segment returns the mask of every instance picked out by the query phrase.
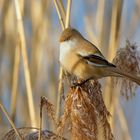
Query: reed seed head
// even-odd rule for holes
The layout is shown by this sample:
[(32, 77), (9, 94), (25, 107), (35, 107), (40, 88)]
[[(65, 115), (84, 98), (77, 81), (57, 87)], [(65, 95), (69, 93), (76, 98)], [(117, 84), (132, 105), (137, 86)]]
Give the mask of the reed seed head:
[[(113, 61), (116, 66), (121, 70), (125, 72), (130, 73), (135, 75), (139, 75), (140, 73), (139, 65), (140, 61), (140, 57), (138, 57), (138, 49), (136, 45), (137, 44), (132, 44), (128, 41), (126, 41), (126, 46), (124, 48), (120, 48), (117, 52), (116, 56)], [(120, 86), (120, 93), (126, 97), (126, 99), (128, 99), (134, 96), (135, 95), (135, 91), (137, 86), (137, 84), (125, 78), (112, 78), (114, 79), (114, 83), (116, 86), (117, 84), (119, 88)]]
[(70, 127), (71, 127), (70, 131), (72, 140), (99, 140), (97, 139), (101, 136), (103, 139), (112, 140), (113, 138), (108, 120), (109, 113), (106, 108), (104, 103), (101, 91), (101, 85), (96, 81), (88, 81), (80, 87), (76, 86), (78, 87), (71, 88), (65, 101), (64, 114), (61, 118), (61, 120), (58, 128), (58, 132), (63, 132), (66, 122), (68, 122)]

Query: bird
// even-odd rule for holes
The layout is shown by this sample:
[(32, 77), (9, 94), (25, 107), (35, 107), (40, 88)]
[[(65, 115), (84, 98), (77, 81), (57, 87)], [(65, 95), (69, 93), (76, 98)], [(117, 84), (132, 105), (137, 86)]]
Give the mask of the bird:
[(69, 73), (74, 75), (78, 78), (81, 79), (86, 82), (87, 81), (93, 79), (93, 80), (97, 80), (108, 76), (128, 78), (130, 80), (140, 85), (140, 77), (129, 73), (124, 72), (118, 68), (113, 64), (106, 60), (106, 59), (98, 48), (93, 44), (89, 41), (83, 37), (81, 33), (75, 29), (71, 27), (68, 27), (61, 33), (59, 41), (60, 43), (60, 51), (59, 60), (61, 65), (63, 69)]

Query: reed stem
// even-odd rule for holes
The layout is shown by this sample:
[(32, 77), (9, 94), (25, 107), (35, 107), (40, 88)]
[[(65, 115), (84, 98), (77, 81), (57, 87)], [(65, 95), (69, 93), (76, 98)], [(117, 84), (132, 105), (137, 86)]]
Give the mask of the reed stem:
[(0, 103), (0, 107), (2, 111), (5, 115), (9, 122), (12, 127), (17, 135), (19, 139), (19, 140), (23, 140), (21, 135), (18, 131), (15, 125), (9, 115), (4, 106)]
[(31, 81), (30, 77), (29, 68), (28, 62), (27, 53), (25, 42), (24, 32), (22, 18), (20, 9), (18, 0), (14, 0), (15, 9), (16, 13), (17, 25), (18, 35), (20, 42), (21, 52), (23, 59), (24, 73), (25, 77), (25, 81), (27, 93), (28, 103), (29, 111), (31, 122), (32, 127), (33, 127), (37, 126), (35, 116), (35, 110), (34, 106), (33, 97), (31, 85)]

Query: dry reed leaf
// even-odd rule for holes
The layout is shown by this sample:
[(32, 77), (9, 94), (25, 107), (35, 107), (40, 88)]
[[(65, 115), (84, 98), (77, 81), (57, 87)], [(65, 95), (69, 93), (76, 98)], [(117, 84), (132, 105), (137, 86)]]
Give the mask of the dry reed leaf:
[[(136, 44), (132, 44), (128, 41), (127, 40), (126, 45), (124, 48), (120, 48), (117, 52), (116, 56), (113, 61), (116, 66), (120, 69), (124, 71), (135, 75), (139, 75), (140, 73), (139, 65), (140, 61), (140, 57), (138, 57), (138, 52)], [(136, 91), (137, 84), (125, 78), (112, 78), (114, 79), (114, 83), (115, 85), (117, 84), (120, 88), (120, 93), (126, 97), (126, 99), (132, 98), (135, 94), (135, 89)]]
[(42, 96), (41, 99), (41, 107), (45, 107), (46, 110), (49, 117), (50, 118), (54, 121), (52, 122), (56, 122), (55, 116), (55, 112), (54, 105), (48, 101), (48, 99), (44, 96)]
[[(18, 130), (24, 139), (25, 140), (38, 140), (38, 134), (39, 130), (37, 128), (27, 127), (22, 127), (24, 128), (19, 128)], [(44, 140), (65, 140), (67, 139), (58, 136), (52, 132), (47, 130), (43, 130), (42, 132), (41, 130), (41, 139)], [(2, 139), (3, 140), (14, 140), (18, 139), (18, 138), (13, 129), (9, 131)]]
[(42, 133), (42, 113), (43, 115), (42, 111), (44, 106), (45, 106), (49, 117), (50, 118), (53, 120), (54, 124), (56, 124), (55, 113), (54, 109), (54, 105), (50, 103), (46, 97), (44, 96), (41, 97), (40, 106), (40, 114), (39, 123), (39, 127), (38, 140), (41, 140), (42, 135), (41, 131)]
[(111, 132), (110, 126), (107, 119), (109, 115), (109, 113), (106, 108), (102, 97), (101, 90), (101, 85), (96, 81), (89, 81), (81, 86), (81, 87), (76, 86), (78, 87), (71, 88), (65, 101), (64, 114), (61, 118), (61, 120), (58, 129), (59, 135), (62, 135), (66, 122), (66, 120), (70, 119), (69, 120), (69, 124), (71, 127), (70, 131), (71, 133), (71, 139), (74, 140), (112, 140), (113, 138), (113, 136)]

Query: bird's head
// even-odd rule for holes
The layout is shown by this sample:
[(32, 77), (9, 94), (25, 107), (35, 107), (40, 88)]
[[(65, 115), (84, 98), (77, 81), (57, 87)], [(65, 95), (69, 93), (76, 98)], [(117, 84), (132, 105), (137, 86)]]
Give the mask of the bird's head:
[(66, 28), (61, 34), (60, 39), (59, 38), (60, 43), (67, 41), (71, 41), (69, 40), (73, 41), (71, 40), (76, 39), (83, 37), (82, 36), (76, 29), (69, 27), (70, 28)]

